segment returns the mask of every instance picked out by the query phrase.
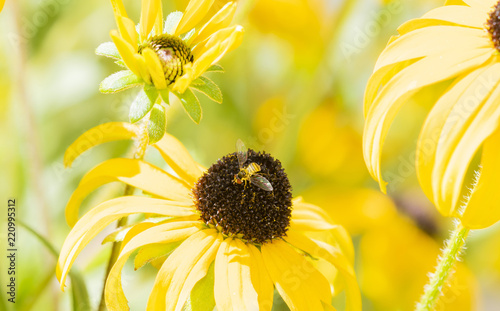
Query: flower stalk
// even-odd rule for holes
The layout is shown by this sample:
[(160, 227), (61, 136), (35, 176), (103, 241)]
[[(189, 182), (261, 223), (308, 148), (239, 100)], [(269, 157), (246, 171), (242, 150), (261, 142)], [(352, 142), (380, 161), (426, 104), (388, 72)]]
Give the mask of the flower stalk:
[(430, 277), (429, 283), (425, 286), (423, 294), (419, 303), (417, 304), (416, 311), (429, 311), (433, 310), (438, 299), (441, 296), (443, 287), (446, 283), (446, 282), (453, 272), (454, 263), (459, 259), (461, 252), (465, 245), (465, 241), (470, 229), (464, 227), (460, 220), (456, 221), (456, 226), (452, 232), (450, 238), (445, 243), (445, 247), (442, 252), (442, 253), (438, 259), (438, 264), (434, 273)]
[[(112, 247), (111, 254), (108, 262), (105, 274), (99, 307), (98, 311), (106, 311), (105, 296), (105, 285), (109, 274), (113, 266), (118, 258), (122, 244), (121, 241), (114, 241)], [(133, 158), (141, 160), (143, 159), (147, 148), (149, 139), (147, 127), (149, 119), (144, 121), (140, 129), (141, 131), (137, 140), (137, 145), (134, 153)], [(124, 191), (124, 196), (129, 196), (133, 194), (135, 189), (134, 187), (127, 184)], [(116, 228), (118, 229), (122, 227), (127, 225), (128, 217), (124, 217), (118, 220)]]

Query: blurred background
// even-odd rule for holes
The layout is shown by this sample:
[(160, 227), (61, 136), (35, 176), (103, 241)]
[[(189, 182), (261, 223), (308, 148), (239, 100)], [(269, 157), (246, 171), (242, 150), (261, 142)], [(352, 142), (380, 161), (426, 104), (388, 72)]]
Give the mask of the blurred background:
[[(323, 208), (351, 233), (356, 250), (356, 271), (363, 295), (363, 310), (412, 310), (421, 293), (452, 222), (441, 217), (420, 190), (415, 174), (414, 153), (418, 132), (428, 108), (427, 94), (421, 92), (403, 109), (391, 131), (382, 161), (385, 179), (389, 181), (389, 196), (383, 195), (368, 174), (362, 158), (361, 142), (363, 122), (362, 104), (364, 88), (380, 52), (401, 23), (442, 4), (444, 0), (241, 0), (236, 22), (246, 27), (243, 45), (220, 61), (227, 73), (210, 76), (222, 89), (225, 101), (220, 105), (200, 96), (204, 114), (201, 125), (194, 124), (175, 101), (167, 112), (167, 130), (182, 141), (197, 161), (207, 166), (226, 154), (235, 151), (235, 142), (240, 137), (250, 148), (268, 151), (282, 161), (292, 183), (294, 196), (300, 195)], [(5, 214), (0, 217), (2, 252), (0, 272), (0, 310), (73, 310), (72, 291), (61, 292), (54, 273), (56, 258), (20, 221), (43, 236), (58, 250), (70, 229), (64, 218), (65, 205), (84, 173), (102, 161), (114, 157), (130, 157), (131, 142), (108, 143), (86, 152), (66, 170), (62, 163), (64, 151), (79, 135), (96, 125), (111, 121), (128, 121), (129, 106), (138, 90), (134, 89), (113, 95), (99, 94), (99, 81), (119, 69), (111, 60), (94, 55), (94, 50), (101, 42), (110, 41), (109, 31), (116, 28), (110, 2), (99, 0), (7, 0), (0, 17), (0, 124), (2, 185), (0, 192), (4, 207), (8, 198), (16, 198), (18, 214), (17, 303), (8, 303), (4, 286), (7, 277)], [(498, 224), (491, 228), (471, 233), (464, 260), (459, 264), (438, 310), (500, 310), (500, 228)], [(99, 302), (105, 266), (110, 252), (110, 244), (100, 245), (100, 241), (115, 228), (111, 227), (86, 248), (73, 266), (83, 277), (90, 299), (90, 306), (76, 306), (81, 310), (95, 310)], [(134, 272), (132, 265), (123, 270), (123, 283), (132, 310), (143, 310), (155, 276), (154, 268), (146, 267)], [(124, 186), (117, 183), (102, 187), (84, 202), (83, 211), (106, 199), (120, 195)], [(129, 14), (135, 22), (139, 20), (140, 1), (124, 1)], [(164, 12), (185, 9), (187, 0), (164, 1)], [(159, 166), (165, 166), (156, 150), (149, 150), (145, 159)], [(343, 296), (336, 302), (342, 305)]]

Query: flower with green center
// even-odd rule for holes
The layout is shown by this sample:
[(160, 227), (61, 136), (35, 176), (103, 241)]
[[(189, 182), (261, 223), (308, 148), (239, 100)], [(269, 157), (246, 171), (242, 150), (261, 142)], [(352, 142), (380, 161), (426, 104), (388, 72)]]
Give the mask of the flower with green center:
[[(105, 240), (110, 241), (122, 239), (122, 250), (110, 272), (106, 285), (106, 304), (109, 310), (129, 310), (121, 283), (121, 271), (128, 258), (138, 249), (134, 262), (136, 270), (149, 262), (159, 269), (152, 291), (149, 297), (146, 310), (198, 310), (202, 305), (204, 310), (211, 310), (216, 306), (219, 311), (244, 310), (272, 310), (274, 288), (291, 310), (334, 310), (331, 305), (332, 295), (346, 288), (346, 310), (361, 311), (360, 295), (353, 268), (353, 248), (348, 234), (340, 225), (334, 224), (323, 210), (298, 198), (292, 199), (290, 183), (281, 163), (266, 153), (249, 150), (246, 165), (253, 162), (260, 165), (261, 173), (273, 186), (273, 191), (266, 191), (250, 183), (236, 183), (233, 178), (240, 170), (236, 152), (224, 156), (207, 170), (193, 160), (183, 145), (171, 135), (166, 135), (154, 145), (175, 174), (168, 173), (160, 168), (138, 159), (113, 159), (103, 162), (86, 174), (68, 202), (66, 212), (67, 220), (73, 227), (62, 247), (57, 268), (57, 275), (63, 289), (66, 277), (75, 259), (86, 245), (103, 229), (117, 219), (134, 214), (144, 214), (146, 218), (120, 230)], [(90, 210), (78, 220), (79, 204), (90, 192), (102, 185), (114, 181), (121, 181), (142, 191), (149, 196), (126, 196), (106, 201)], [(136, 136), (139, 131), (137, 126), (126, 123), (111, 123), (109, 132), (116, 132), (103, 141)], [(64, 159), (69, 165), (83, 149)], [(100, 126), (91, 130), (80, 139), (101, 130)]]
[[(364, 107), (366, 122), (364, 132), (364, 158), (371, 174), (380, 184), (381, 189), (385, 191), (386, 183), (383, 179), (380, 161), (382, 146), (392, 123), (403, 104), (420, 90), (434, 88), (436, 98), (421, 130), (416, 151), (416, 167), (419, 181), (425, 193), (443, 215), (461, 217), (463, 225), (469, 228), (485, 228), (500, 220), (500, 193), (497, 188), (500, 174), (500, 127), (500, 2), (496, 0), (448, 0), (446, 5), (430, 11), (421, 18), (408, 21), (398, 28), (399, 35), (392, 38), (379, 57), (366, 89)], [(473, 159), (482, 146), (480, 174), (470, 195), (468, 204), (462, 216), (460, 209), (466, 174)]]
[[(128, 16), (121, 0), (111, 0), (118, 29), (111, 31), (110, 35), (113, 42), (104, 43), (97, 48), (96, 53), (116, 59), (116, 63), (127, 68), (108, 77), (101, 83), (100, 90), (104, 93), (113, 93), (132, 87), (139, 86), (143, 88), (130, 108), (130, 120), (135, 123), (151, 112), (150, 118), (156, 123), (165, 124), (164, 120), (164, 110), (160, 103), (169, 103), (169, 92), (178, 97), (189, 116), (196, 123), (200, 123), (202, 112), (198, 99), (191, 89), (199, 91), (218, 103), (222, 103), (222, 94), (217, 85), (207, 77), (201, 76), (206, 72), (222, 72), (222, 68), (216, 64), (225, 54), (234, 49), (242, 42), (243, 29), (240, 25), (230, 26), (236, 9), (236, 2), (228, 2), (212, 16), (206, 16), (214, 4), (214, 0), (191, 0), (184, 12), (172, 12), (163, 22), (162, 5), (161, 0), (143, 0), (140, 23), (136, 26)], [(152, 143), (162, 138), (154, 136)]]

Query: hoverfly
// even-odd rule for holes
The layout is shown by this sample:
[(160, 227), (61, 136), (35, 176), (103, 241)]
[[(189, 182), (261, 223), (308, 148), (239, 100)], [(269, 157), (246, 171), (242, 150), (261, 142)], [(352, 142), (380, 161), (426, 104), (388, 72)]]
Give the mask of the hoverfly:
[(264, 177), (257, 173), (261, 170), (260, 165), (254, 162), (250, 163), (248, 166), (244, 167), (244, 164), (247, 160), (247, 149), (243, 142), (238, 138), (236, 145), (237, 151), (237, 155), (239, 166), (240, 171), (234, 175), (234, 182), (240, 184), (244, 182), (250, 181), (250, 183), (266, 191), (273, 191), (273, 188), (270, 182)]

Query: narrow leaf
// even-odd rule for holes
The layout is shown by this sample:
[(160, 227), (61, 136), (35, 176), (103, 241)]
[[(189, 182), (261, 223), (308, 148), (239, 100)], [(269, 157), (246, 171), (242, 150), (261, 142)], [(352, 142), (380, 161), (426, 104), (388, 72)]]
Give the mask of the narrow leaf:
[(211, 65), (206, 71), (207, 72), (215, 72), (224, 73), (224, 71), (223, 67), (217, 64), (213, 64), (215, 65)]
[(151, 102), (155, 103), (155, 102), (158, 97), (158, 93), (156, 88), (152, 85), (150, 85), (146, 84), (144, 87), (144, 91), (148, 97)]
[(103, 93), (107, 94), (110, 93), (114, 93), (130, 88), (141, 85), (143, 83), (142, 79), (129, 70), (125, 70), (114, 73), (106, 78), (101, 82), (99, 90)]
[(208, 78), (201, 76), (198, 79), (205, 83), (201, 84), (196, 84), (192, 85), (192, 89), (193, 88), (200, 92), (204, 94), (212, 100), (218, 103), (222, 103), (223, 99), (222, 93), (220, 89), (213, 81)]
[(210, 266), (206, 276), (196, 283), (185, 305), (185, 311), (211, 311), (215, 308), (214, 289), (214, 262)]
[(158, 90), (160, 96), (162, 100), (165, 104), (170, 105), (169, 99), (169, 95), (170, 91), (167, 89), (161, 89), (163, 90)]
[(87, 289), (85, 283), (81, 274), (74, 270), (70, 273), (73, 303), (73, 311), (90, 311), (91, 309), (90, 301)]
[(141, 90), (133, 102), (130, 108), (129, 114), (129, 118), (132, 123), (134, 123), (140, 120), (153, 108), (154, 103), (155, 102), (150, 100), (150, 99), (144, 90)]
[(166, 129), (166, 122), (165, 109), (160, 104), (155, 104), (151, 111), (150, 118), (148, 124), (149, 144), (153, 144), (157, 142), (162, 138), (165, 133)]
[(121, 60), (121, 56), (118, 51), (115, 44), (112, 42), (106, 42), (101, 44), (96, 48), (95, 53), (98, 55), (113, 58), (119, 60)]
[(183, 15), (183, 13), (178, 11), (174, 11), (176, 12), (173, 12), (168, 15), (164, 25), (164, 33), (167, 33), (171, 35), (173, 34), (179, 22)]
[(193, 92), (189, 89), (188, 89), (182, 94), (177, 93), (179, 92), (174, 92), (174, 94), (178, 97), (182, 104), (185, 110), (191, 119), (197, 124), (201, 121), (202, 115), (202, 111), (201, 106), (198, 99)]

